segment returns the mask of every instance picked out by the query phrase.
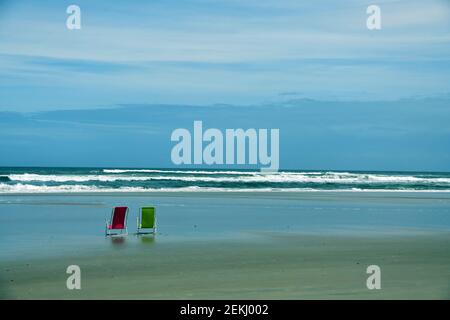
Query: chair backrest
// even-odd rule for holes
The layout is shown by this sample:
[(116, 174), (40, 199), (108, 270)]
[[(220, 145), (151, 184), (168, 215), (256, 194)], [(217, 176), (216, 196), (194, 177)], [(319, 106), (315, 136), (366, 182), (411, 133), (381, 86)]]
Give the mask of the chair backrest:
[(141, 209), (141, 228), (154, 228), (155, 224), (155, 208), (153, 207), (144, 207), (142, 208)]
[(128, 209), (128, 207), (115, 207), (113, 213), (111, 224), (111, 229), (125, 229), (126, 217)]

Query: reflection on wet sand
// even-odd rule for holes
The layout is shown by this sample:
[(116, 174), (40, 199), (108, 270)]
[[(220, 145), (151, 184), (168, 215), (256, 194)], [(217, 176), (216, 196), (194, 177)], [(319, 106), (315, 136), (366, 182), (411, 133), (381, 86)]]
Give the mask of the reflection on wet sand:
[(124, 246), (126, 242), (126, 237), (122, 236), (113, 236), (109, 239), (111, 239), (111, 243), (113, 247), (119, 248)]
[(153, 245), (155, 242), (155, 236), (153, 235), (140, 235), (139, 237), (142, 244), (149, 245)]

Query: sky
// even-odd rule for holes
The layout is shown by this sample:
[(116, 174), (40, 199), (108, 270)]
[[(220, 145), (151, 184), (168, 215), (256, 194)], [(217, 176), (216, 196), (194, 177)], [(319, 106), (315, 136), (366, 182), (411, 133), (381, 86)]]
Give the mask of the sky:
[[(410, 1), (319, 0), (315, 1), (258, 0), (64, 1), (16, 1), (0, 1), (0, 161), (0, 165), (104, 165), (158, 167), (170, 166), (170, 132), (180, 126), (190, 128), (196, 114), (219, 128), (242, 127), (251, 123), (243, 120), (251, 117), (254, 128), (280, 128), (280, 154), (282, 167), (298, 168), (450, 171), (450, 157), (448, 120), (450, 111), (450, 0)], [(66, 7), (76, 3), (81, 9), (81, 30), (66, 29)], [(377, 4), (381, 8), (382, 30), (367, 30), (367, 6)], [(95, 142), (111, 153), (123, 138), (129, 155), (112, 163), (108, 152), (96, 152)], [(144, 160), (131, 156), (140, 150), (156, 149), (166, 151), (157, 155), (149, 151)], [(55, 154), (54, 147), (63, 148), (70, 145), (67, 156)], [(107, 114), (113, 118), (119, 115), (112, 123), (98, 118)], [(336, 124), (344, 135), (326, 136), (335, 133)], [(61, 114), (71, 114), (71, 119), (61, 118)], [(176, 114), (166, 114), (164, 110), (176, 110)], [(274, 124), (266, 120), (274, 118), (279, 119)], [(91, 160), (85, 154), (96, 154)], [(381, 112), (393, 117), (383, 118)]]

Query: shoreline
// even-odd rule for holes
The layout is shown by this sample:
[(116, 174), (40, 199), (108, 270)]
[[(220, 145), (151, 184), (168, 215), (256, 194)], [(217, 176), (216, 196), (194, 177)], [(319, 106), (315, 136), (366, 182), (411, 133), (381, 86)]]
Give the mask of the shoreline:
[[(450, 193), (367, 192), (245, 192), (151, 192), (147, 193), (117, 193), (0, 195), (0, 223), (3, 232), (0, 247), (0, 298), (7, 299), (329, 299), (429, 299), (450, 299)], [(125, 237), (104, 237), (105, 220), (111, 216), (111, 208), (118, 205), (130, 206), (129, 235)], [(139, 208), (146, 205), (157, 207), (158, 232), (155, 237), (134, 235)], [(68, 265), (79, 265), (82, 271), (82, 290), (68, 290), (65, 286), (67, 275), (65, 271)], [(375, 264), (382, 269), (382, 290), (368, 290), (364, 284), (367, 278), (366, 267)]]
[(180, 191), (175, 189), (171, 191), (164, 190), (160, 191), (119, 191), (115, 192), (107, 191), (69, 192), (36, 192), (14, 193), (0, 193), (0, 197), (5, 196), (87, 196), (93, 195), (104, 196), (118, 196), (122, 195), (127, 196), (143, 196), (156, 195), (161, 196), (184, 195), (204, 195), (211, 194), (228, 195), (233, 196), (250, 194), (261, 195), (268, 195), (273, 194), (277, 195), (284, 194), (298, 195), (329, 194), (345, 194), (349, 195), (366, 194), (408, 194), (412, 195), (419, 194), (432, 194), (450, 196), (450, 190), (380, 190), (376, 189), (370, 190), (316, 190), (300, 191), (294, 190), (290, 191), (284, 190), (241, 190), (237, 191), (209, 190), (187, 191)]

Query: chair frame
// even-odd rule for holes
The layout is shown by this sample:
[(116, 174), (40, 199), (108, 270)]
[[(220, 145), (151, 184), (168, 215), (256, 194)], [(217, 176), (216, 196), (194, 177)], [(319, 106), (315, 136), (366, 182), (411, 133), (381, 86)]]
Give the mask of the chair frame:
[[(152, 228), (140, 228), (141, 221), (142, 215), (142, 209), (147, 208), (149, 207), (141, 207), (139, 213), (139, 214), (136, 220), (137, 222), (137, 235), (144, 234), (156, 234), (157, 227), (157, 220), (156, 209), (154, 212), (154, 227)], [(150, 230), (152, 231), (147, 231)]]
[[(114, 212), (116, 208), (115, 206), (114, 208), (112, 208), (111, 216), (109, 221), (108, 223), (108, 219), (106, 219), (105, 236), (124, 235), (128, 235), (127, 221), (128, 217), (129, 208), (127, 207), (124, 220), (124, 228), (122, 229), (109, 229), (110, 223), (111, 225), (113, 220), (114, 214)], [(120, 232), (112, 233), (113, 230), (120, 230)], [(123, 232), (124, 230), (125, 232), (125, 233)]]

